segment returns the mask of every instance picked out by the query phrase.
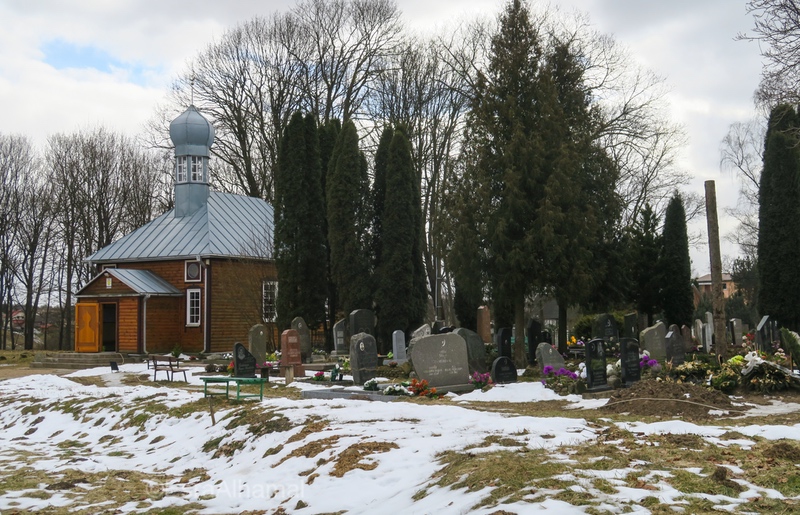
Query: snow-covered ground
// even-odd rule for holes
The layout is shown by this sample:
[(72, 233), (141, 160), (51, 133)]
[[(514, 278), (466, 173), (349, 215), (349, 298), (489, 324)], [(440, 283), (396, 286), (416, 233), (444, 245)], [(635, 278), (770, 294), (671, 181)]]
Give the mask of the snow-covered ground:
[[(168, 479), (152, 488), (167, 493), (149, 498), (146, 510), (199, 503), (201, 513), (238, 513), (250, 510), (271, 513), (280, 507), (288, 513), (344, 512), (349, 514), (404, 513), (490, 513), (501, 510), (517, 513), (585, 513), (586, 506), (574, 506), (545, 494), (520, 501), (477, 507), (493, 487), (471, 490), (436, 486), (433, 477), (442, 467), (436, 456), (446, 451), (490, 452), (505, 449), (496, 444), (485, 445), (488, 437), (512, 437), (529, 450), (551, 450), (556, 457), (563, 446), (592, 445), (604, 429), (577, 417), (538, 417), (475, 409), (485, 402), (528, 403), (549, 400), (566, 400), (572, 409), (590, 409), (606, 402), (602, 400), (584, 400), (579, 396), (561, 397), (536, 382), (500, 386), (451, 398), (451, 402), (410, 403), (351, 400), (294, 400), (284, 397), (263, 398), (258, 408), (287, 423), (278, 431), (262, 431), (254, 436), (248, 425), (231, 425), (228, 416), (238, 407), (218, 408), (214, 425), (207, 408), (182, 417), (168, 411), (203, 399), (201, 380), (189, 374), (190, 389), (177, 382), (159, 386), (130, 384), (140, 374), (149, 373), (142, 364), (124, 364), (120, 373), (109, 373), (107, 367), (80, 371), (61, 378), (54, 375), (27, 376), (0, 382), (0, 471), (6, 472), (24, 466), (18, 456), (24, 451), (28, 465), (58, 478), (59, 471), (78, 470), (88, 474), (125, 470), (159, 475)], [(717, 445), (754, 445), (750, 438), (800, 440), (800, 426), (736, 425), (741, 440), (719, 440), (728, 428), (672, 420), (655, 423), (621, 422), (616, 426), (643, 438), (650, 434), (695, 434)], [(47, 507), (92, 508), (57, 488), (44, 500), (31, 489), (4, 492), (0, 484), (0, 510), (35, 511)], [(636, 503), (643, 498), (654, 495), (671, 504), (681, 493), (655, 479), (656, 491), (618, 486), (614, 494), (605, 494), (602, 505), (612, 511), (650, 512)], [(350, 448), (362, 449), (361, 468), (350, 469), (336, 478), (337, 458)], [(747, 484), (748, 496), (777, 497), (781, 493)], [(69, 379), (99, 375), (106, 386), (87, 386)], [(143, 509), (140, 503), (130, 502), (118, 508), (118, 513), (137, 513)], [(716, 501), (729, 508), (748, 499), (743, 495)], [(326, 387), (312, 382), (295, 382), (294, 387), (306, 389)], [(206, 473), (182, 480), (188, 471), (199, 469)], [(609, 478), (624, 477), (627, 471), (609, 471)], [(215, 451), (226, 446), (234, 450), (214, 457)], [(272, 382), (267, 388), (280, 388)]]

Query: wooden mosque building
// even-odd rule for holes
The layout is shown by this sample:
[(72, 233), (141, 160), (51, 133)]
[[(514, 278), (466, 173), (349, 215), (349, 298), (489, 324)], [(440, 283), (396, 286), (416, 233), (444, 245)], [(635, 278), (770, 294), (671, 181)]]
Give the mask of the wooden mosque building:
[(274, 324), (277, 278), (272, 251), (274, 226), (272, 206), (261, 199), (211, 191), (208, 176), (208, 160), (214, 137), (214, 127), (191, 105), (170, 124), (170, 136), (175, 147), (174, 208), (88, 257), (86, 261), (97, 269), (97, 275), (76, 294), (75, 347), (76, 352), (166, 353), (178, 347), (187, 352), (230, 352), (235, 341), (247, 341), (248, 329), (256, 323)]

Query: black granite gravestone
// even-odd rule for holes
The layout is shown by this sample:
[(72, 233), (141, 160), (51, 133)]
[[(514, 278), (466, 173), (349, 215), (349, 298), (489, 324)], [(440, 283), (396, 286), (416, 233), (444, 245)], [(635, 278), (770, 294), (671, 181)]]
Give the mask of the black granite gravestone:
[(638, 321), (638, 316), (635, 312), (624, 315), (624, 319), (622, 333), (622, 337), (629, 338), (633, 338), (638, 340), (639, 336)]
[(632, 383), (641, 379), (640, 355), (639, 343), (637, 339), (624, 337), (620, 339), (620, 355), (622, 380), (627, 384)]
[(527, 341), (527, 350), (528, 364), (532, 366), (535, 362), (537, 345), (542, 341), (542, 325), (537, 319), (529, 319), (526, 329)]
[(600, 389), (607, 388), (607, 380), (606, 359), (603, 339), (593, 339), (586, 344), (586, 360), (587, 382), (587, 389)]
[(512, 332), (512, 328), (499, 328), (495, 335), (495, 343), (497, 348), (498, 356), (503, 356), (511, 358), (513, 357), (511, 344)]
[(236, 342), (234, 346), (233, 360), (234, 362), (234, 377), (251, 378), (255, 378), (256, 364), (256, 359), (241, 342)]
[(517, 370), (511, 358), (504, 356), (500, 356), (493, 361), (490, 374), (493, 382), (498, 384), (509, 383), (513, 383), (517, 382)]

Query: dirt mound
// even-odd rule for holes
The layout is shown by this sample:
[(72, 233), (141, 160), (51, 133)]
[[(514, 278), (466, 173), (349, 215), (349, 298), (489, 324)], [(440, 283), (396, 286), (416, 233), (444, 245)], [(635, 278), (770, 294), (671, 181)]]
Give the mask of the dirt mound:
[(627, 413), (640, 416), (658, 416), (670, 418), (677, 416), (685, 418), (708, 418), (710, 410), (717, 410), (738, 411), (732, 404), (728, 396), (719, 391), (688, 383), (663, 382), (654, 380), (642, 380), (628, 388), (616, 390), (610, 398), (608, 403), (599, 410), (614, 413)]

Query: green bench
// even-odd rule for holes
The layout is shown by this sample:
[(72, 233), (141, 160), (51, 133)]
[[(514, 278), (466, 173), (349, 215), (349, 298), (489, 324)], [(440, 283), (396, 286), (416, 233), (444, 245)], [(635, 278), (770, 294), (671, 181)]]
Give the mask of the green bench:
[[(236, 384), (236, 399), (251, 398), (257, 397), (263, 401), (263, 396), (264, 384), (269, 382), (267, 378), (250, 378), (221, 376), (200, 377), (204, 384), (204, 397), (219, 396), (223, 395), (228, 399), (230, 386), (231, 382)], [(260, 385), (260, 390), (258, 394), (241, 393), (241, 385), (252, 385), (254, 384)], [(208, 388), (209, 383), (214, 384), (220, 384), (224, 383), (226, 388), (224, 393), (220, 392), (209, 391)]]

